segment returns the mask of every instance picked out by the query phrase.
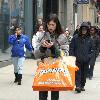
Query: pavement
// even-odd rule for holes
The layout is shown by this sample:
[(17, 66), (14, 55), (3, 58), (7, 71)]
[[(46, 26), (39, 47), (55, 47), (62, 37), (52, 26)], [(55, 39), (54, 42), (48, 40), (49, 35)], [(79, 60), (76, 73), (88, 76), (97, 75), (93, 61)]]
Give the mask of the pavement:
[(9, 50), (5, 50), (7, 51), (3, 53), (0, 49), (0, 68), (8, 65), (11, 64), (11, 56), (10, 49), (7, 49)]
[[(34, 75), (36, 71), (37, 67), (36, 64), (36, 60), (30, 59), (26, 59), (25, 64), (24, 62), (23, 77), (22, 84), (23, 85), (19, 86), (16, 84), (14, 82), (13, 65), (9, 65), (5, 67), (0, 68), (0, 100), (39, 100), (38, 97), (38, 91), (33, 91), (32, 88)], [(100, 100), (100, 56), (97, 60), (94, 71), (94, 76), (92, 80), (87, 79), (86, 88), (85, 86), (86, 91), (84, 92), (79, 93), (81, 94), (76, 94), (75, 91), (60, 91), (60, 96), (59, 100)], [(48, 100), (51, 100), (50, 93), (49, 91), (49, 93)]]
[(12, 49), (8, 48), (5, 52), (2, 52), (1, 48), (0, 51), (0, 62), (9, 60), (10, 58), (11, 60), (11, 51), (10, 50)]

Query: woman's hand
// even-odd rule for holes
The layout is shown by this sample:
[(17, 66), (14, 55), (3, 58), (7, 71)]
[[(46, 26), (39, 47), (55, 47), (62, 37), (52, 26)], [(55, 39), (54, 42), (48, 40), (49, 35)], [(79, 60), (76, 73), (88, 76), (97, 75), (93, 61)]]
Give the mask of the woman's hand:
[(47, 47), (46, 40), (43, 40), (42, 42), (42, 46), (45, 47)]
[(49, 48), (53, 46), (54, 43), (52, 42), (48, 43), (45, 39), (42, 43), (42, 46), (45, 47)]
[(47, 44), (47, 48), (48, 48), (52, 47), (54, 43), (52, 42), (48, 43)]

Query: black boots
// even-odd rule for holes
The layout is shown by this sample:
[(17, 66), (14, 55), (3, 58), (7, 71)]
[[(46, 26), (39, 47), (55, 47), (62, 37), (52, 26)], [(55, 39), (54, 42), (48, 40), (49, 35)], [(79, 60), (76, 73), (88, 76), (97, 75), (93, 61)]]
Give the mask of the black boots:
[(18, 85), (21, 85), (22, 74), (14, 73), (15, 75), (15, 79), (14, 83), (17, 83), (18, 81)]
[(14, 83), (18, 82), (18, 73), (14, 73), (15, 75), (15, 79)]
[(76, 91), (78, 92), (76, 93), (81, 93), (81, 91), (85, 91), (85, 90), (84, 86), (80, 87), (76, 87), (75, 90)]
[(81, 93), (81, 88), (79, 87), (77, 87), (76, 86), (75, 91), (77, 91), (77, 93)]
[(18, 74), (18, 85), (21, 85), (22, 74)]
[(85, 89), (83, 85), (81, 88), (81, 91), (85, 91)]
[(89, 80), (92, 80), (92, 76), (89, 76)]

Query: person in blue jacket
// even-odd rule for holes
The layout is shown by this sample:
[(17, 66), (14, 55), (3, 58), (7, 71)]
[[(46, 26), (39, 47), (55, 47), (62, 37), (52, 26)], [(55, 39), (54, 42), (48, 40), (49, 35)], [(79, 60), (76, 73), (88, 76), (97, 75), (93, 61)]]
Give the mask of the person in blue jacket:
[(29, 41), (29, 39), (26, 35), (22, 34), (22, 31), (20, 27), (18, 25), (15, 30), (15, 34), (9, 36), (8, 40), (9, 44), (13, 45), (12, 46), (11, 53), (12, 53), (11, 57), (12, 55), (12, 60), (14, 67), (15, 80), (14, 83), (18, 82), (18, 85), (21, 85), (22, 74), (23, 64), (25, 60), (25, 56), (26, 48), (30, 51), (33, 52), (32, 47)]
[(78, 94), (79, 93), (82, 91), (86, 91), (85, 90), (84, 86), (85, 88), (86, 78), (87, 72), (90, 59), (91, 59), (92, 56), (93, 58), (94, 52), (94, 45), (92, 39), (90, 37), (89, 27), (87, 23), (85, 22), (83, 22), (80, 27), (79, 32), (78, 34), (74, 36), (71, 42), (69, 49), (69, 55), (77, 57), (76, 58), (76, 64), (79, 68), (79, 69), (76, 73), (75, 81), (76, 87), (75, 92), (76, 90)]

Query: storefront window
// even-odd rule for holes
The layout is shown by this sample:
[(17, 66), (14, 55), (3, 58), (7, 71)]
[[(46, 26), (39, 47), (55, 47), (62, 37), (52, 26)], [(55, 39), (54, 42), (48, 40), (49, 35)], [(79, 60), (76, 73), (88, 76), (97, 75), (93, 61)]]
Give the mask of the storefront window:
[(0, 61), (5, 60), (10, 58), (10, 47), (8, 43), (8, 38), (10, 34), (13, 34), (11, 30), (10, 32), (10, 27), (13, 25), (19, 25), (24, 26), (24, 0), (0, 0)]
[(37, 0), (37, 17), (39, 18), (43, 18), (43, 0)]

